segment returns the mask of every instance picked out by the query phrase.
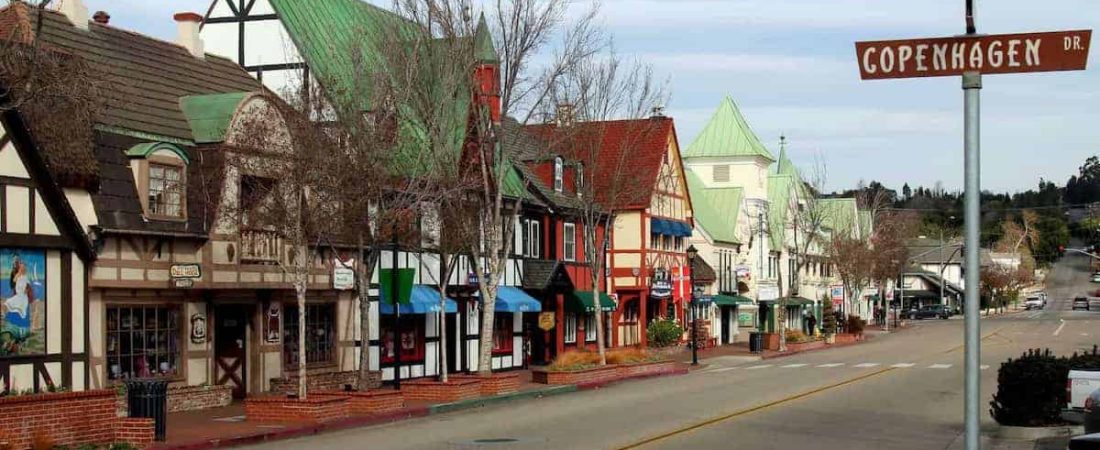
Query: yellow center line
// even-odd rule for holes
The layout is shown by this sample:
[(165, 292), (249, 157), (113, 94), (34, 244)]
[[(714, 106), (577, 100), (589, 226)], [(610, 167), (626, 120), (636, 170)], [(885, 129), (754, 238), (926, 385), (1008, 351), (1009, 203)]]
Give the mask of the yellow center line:
[(837, 383), (809, 390), (798, 394), (712, 418), (657, 435), (642, 440), (628, 445), (616, 448), (616, 450), (623, 450), (639, 448), (678, 435), (741, 416), (811, 396), (818, 393), (852, 384), (896, 369), (891, 367), (866, 374)]

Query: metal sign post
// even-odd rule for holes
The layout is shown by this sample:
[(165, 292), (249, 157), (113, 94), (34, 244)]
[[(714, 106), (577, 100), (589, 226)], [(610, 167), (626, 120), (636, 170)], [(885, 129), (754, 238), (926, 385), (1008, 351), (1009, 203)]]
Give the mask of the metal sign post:
[[(947, 76), (961, 76), (964, 101), (965, 272), (965, 445), (966, 450), (980, 449), (980, 294), (980, 136), (980, 90), (982, 86), (982, 74), (998, 74), (1082, 70), (1086, 68), (1092, 30), (998, 35), (977, 35), (974, 20), (973, 1), (966, 0), (966, 35), (953, 37), (865, 42), (855, 44), (861, 78), (865, 80)], [(900, 282), (905, 283), (903, 270)]]

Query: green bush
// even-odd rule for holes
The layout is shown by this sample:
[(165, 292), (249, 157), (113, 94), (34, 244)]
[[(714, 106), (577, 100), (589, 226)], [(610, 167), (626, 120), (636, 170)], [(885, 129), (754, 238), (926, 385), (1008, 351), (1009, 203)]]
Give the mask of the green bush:
[(822, 329), (825, 334), (835, 334), (837, 331), (837, 323), (832, 301), (827, 295), (822, 297)]
[(1054, 356), (1049, 349), (1042, 351), (1036, 349), (1029, 351), (1017, 359), (1010, 359), (1002, 364), (998, 372), (998, 386), (991, 402), (990, 413), (999, 424), (1011, 426), (1025, 426), (1034, 427), (1061, 424), (1060, 411), (1067, 400), (1065, 386), (1071, 359)]
[(858, 316), (854, 315), (849, 315), (847, 318), (847, 332), (852, 334), (859, 335), (863, 334), (864, 328), (866, 322)]
[(656, 347), (666, 347), (676, 343), (680, 340), (683, 334), (683, 329), (676, 321), (669, 319), (656, 319), (650, 323), (647, 329), (647, 338), (650, 345)]

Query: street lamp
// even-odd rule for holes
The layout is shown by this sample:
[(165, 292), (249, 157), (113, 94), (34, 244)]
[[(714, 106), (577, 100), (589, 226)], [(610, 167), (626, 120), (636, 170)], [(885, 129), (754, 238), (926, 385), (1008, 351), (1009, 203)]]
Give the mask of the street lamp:
[(696, 299), (694, 293), (694, 261), (697, 255), (697, 250), (693, 245), (689, 245), (686, 251), (692, 278), (689, 291), (689, 302), (691, 309), (691, 330), (692, 366), (698, 365), (698, 359), (697, 346), (698, 348), (697, 334)]

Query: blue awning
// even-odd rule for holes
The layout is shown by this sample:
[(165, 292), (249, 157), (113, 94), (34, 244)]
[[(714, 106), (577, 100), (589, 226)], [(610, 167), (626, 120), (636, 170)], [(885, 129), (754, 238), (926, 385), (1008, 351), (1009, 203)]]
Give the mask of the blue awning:
[(671, 234), (675, 236), (684, 237), (688, 237), (692, 236), (692, 230), (691, 226), (686, 223), (682, 222), (669, 222), (674, 230)]
[(495, 310), (499, 312), (541, 312), (541, 303), (536, 299), (532, 297), (522, 290), (512, 286), (498, 286), (497, 295), (495, 306)]
[(669, 224), (669, 222), (663, 219), (655, 218), (651, 218), (651, 234), (668, 235), (671, 231)]
[[(435, 289), (426, 285), (413, 285), (409, 303), (399, 305), (399, 310), (400, 314), (423, 314), (440, 312), (440, 303), (439, 292)], [(394, 308), (388, 299), (380, 296), (380, 313), (384, 315), (390, 315), (394, 314)], [(446, 313), (457, 313), (457, 303), (452, 299), (446, 298)]]

